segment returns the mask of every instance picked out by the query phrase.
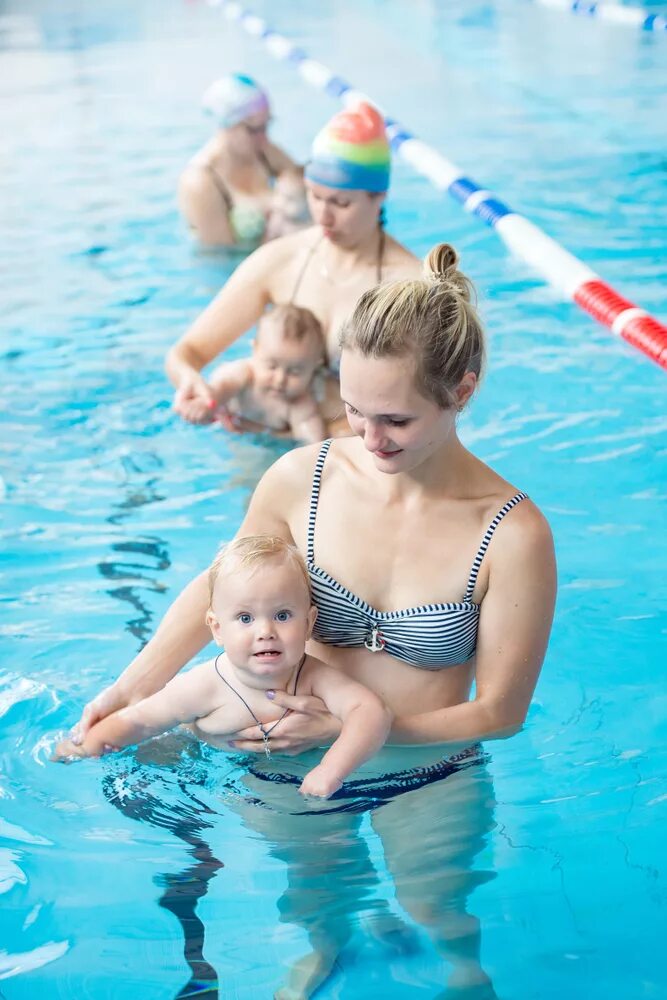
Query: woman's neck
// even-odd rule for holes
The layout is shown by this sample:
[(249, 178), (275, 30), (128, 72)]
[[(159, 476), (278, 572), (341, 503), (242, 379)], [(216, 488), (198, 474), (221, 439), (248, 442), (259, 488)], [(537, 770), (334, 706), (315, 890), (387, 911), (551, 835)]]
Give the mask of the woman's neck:
[[(415, 467), (393, 475), (384, 474), (373, 465), (373, 469), (379, 488), (383, 492), (386, 502), (408, 503), (412, 500), (417, 502), (429, 496), (454, 496), (469, 492), (477, 461), (459, 440), (457, 433), (453, 431), (451, 436), (436, 450)], [(368, 462), (373, 463), (373, 457), (365, 451)]]
[(212, 140), (213, 157), (229, 169), (236, 169), (241, 170), (252, 166), (256, 163), (257, 159), (256, 155), (252, 152), (243, 155), (238, 152), (230, 141), (228, 133), (224, 129), (220, 129), (215, 135)]
[(338, 246), (325, 240), (323, 247), (323, 261), (326, 268), (332, 272), (343, 273), (355, 271), (360, 267), (377, 266), (383, 234), (381, 229), (379, 224), (352, 246)]

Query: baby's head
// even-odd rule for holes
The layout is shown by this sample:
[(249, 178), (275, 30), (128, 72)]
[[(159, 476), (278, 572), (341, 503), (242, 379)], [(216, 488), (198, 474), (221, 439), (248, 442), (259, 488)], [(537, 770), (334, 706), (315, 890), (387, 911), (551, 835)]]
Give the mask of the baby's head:
[(272, 202), (274, 210), (287, 220), (294, 223), (306, 223), (310, 220), (305, 189), (302, 176), (292, 171), (285, 171), (276, 178), (273, 191), (273, 198)]
[(222, 547), (209, 569), (209, 607), (206, 618), (216, 644), (224, 647), (228, 658), (237, 669), (266, 680), (269, 687), (286, 679), (303, 655), (306, 641), (310, 638), (316, 615), (312, 602), (309, 575), (303, 559), (296, 547), (276, 536), (256, 535), (240, 538)]
[(322, 329), (318, 320), (310, 310), (289, 304), (276, 306), (260, 318), (253, 347), (253, 367), (258, 388), (290, 400), (297, 399), (307, 391), (315, 373), (324, 361), (324, 345)]

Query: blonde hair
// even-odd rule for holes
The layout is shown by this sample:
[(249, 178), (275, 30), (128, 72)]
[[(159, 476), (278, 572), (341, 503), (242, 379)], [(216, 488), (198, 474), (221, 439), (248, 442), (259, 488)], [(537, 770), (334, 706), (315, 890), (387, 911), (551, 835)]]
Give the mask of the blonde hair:
[(296, 570), (301, 577), (308, 594), (309, 603), (312, 603), (312, 597), (310, 579), (303, 557), (296, 547), (278, 536), (260, 535), (251, 535), (236, 539), (220, 548), (208, 570), (209, 606), (212, 602), (216, 583), (220, 576), (229, 574), (239, 569), (251, 569), (256, 568), (270, 560), (279, 560)]
[(317, 340), (319, 346), (323, 347), (324, 341), (322, 327), (318, 319), (309, 309), (288, 303), (274, 306), (270, 312), (265, 313), (261, 320), (258, 329), (258, 340), (261, 330), (261, 325), (263, 321), (275, 322), (281, 326), (280, 332), (285, 341), (301, 343), (309, 339)]
[(466, 372), (474, 372), (477, 377), (481, 376), (485, 360), (485, 337), (475, 304), (475, 292), (472, 283), (458, 268), (458, 255), (451, 245), (442, 243), (435, 246), (424, 259), (424, 278), (383, 283), (365, 292), (359, 300), (352, 315), (343, 326), (340, 338), (340, 349), (351, 348), (371, 357), (410, 356), (414, 358), (416, 384), (421, 394), (437, 403), (443, 409), (454, 404), (454, 393)]

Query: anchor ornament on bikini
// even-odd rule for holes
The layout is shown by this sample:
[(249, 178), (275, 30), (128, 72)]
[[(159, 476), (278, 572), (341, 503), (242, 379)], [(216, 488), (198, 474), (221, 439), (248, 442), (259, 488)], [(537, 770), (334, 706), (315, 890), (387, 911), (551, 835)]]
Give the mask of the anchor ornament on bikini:
[(370, 635), (365, 640), (364, 645), (367, 649), (373, 652), (382, 651), (386, 644), (386, 642), (380, 630), (377, 626), (373, 626)]

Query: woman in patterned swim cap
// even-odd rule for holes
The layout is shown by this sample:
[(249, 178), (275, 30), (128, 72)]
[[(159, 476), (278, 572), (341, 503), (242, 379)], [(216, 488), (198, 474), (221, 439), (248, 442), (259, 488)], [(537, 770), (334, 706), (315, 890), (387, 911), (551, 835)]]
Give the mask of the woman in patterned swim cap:
[(213, 418), (214, 398), (200, 371), (254, 325), (268, 305), (290, 303), (311, 309), (323, 326), (329, 373), (322, 410), (331, 432), (348, 432), (341, 405), (337, 375), (339, 330), (362, 293), (381, 281), (414, 277), (420, 272), (419, 261), (384, 230), (383, 208), (390, 177), (390, 151), (382, 117), (369, 103), (362, 102), (335, 115), (315, 139), (310, 160), (305, 171), (308, 202), (314, 225), (261, 247), (242, 262), (220, 292), (167, 356), (167, 372), (176, 389), (174, 405), (177, 412), (191, 423), (207, 423)]
[(255, 247), (264, 237), (267, 218), (271, 211), (273, 179), (282, 174), (292, 174), (299, 184), (300, 170), (286, 154), (268, 140), (267, 133), (270, 117), (269, 99), (263, 89), (250, 77), (240, 74), (230, 74), (217, 80), (205, 91), (202, 100), (204, 110), (216, 123), (216, 132), (202, 149), (197, 152), (181, 175), (178, 194), (181, 212), (201, 245), (209, 247), (237, 245)]

